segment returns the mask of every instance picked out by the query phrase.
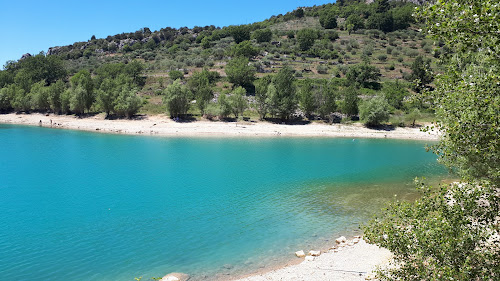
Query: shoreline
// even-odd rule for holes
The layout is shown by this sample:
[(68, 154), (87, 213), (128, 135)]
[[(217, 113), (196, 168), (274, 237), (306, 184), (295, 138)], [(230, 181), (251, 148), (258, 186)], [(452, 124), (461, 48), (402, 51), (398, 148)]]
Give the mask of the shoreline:
[(275, 124), (267, 122), (245, 121), (231, 122), (209, 121), (175, 122), (165, 115), (142, 116), (138, 119), (126, 119), (108, 120), (104, 118), (104, 114), (81, 118), (71, 115), (39, 114), (41, 113), (23, 114), (11, 113), (7, 114), (0, 114), (0, 124), (8, 124), (38, 126), (52, 128), (67, 129), (103, 133), (134, 135), (144, 135), (170, 137), (321, 137), (370, 138), (380, 138), (414, 140), (426, 140), (435, 141), (439, 140), (439, 134), (434, 131), (429, 133), (421, 132), (419, 128), (402, 128), (398, 127), (392, 130), (384, 130), (370, 129), (358, 124), (347, 125), (341, 124), (328, 124), (312, 123), (304, 125)]
[(306, 256), (301, 258), (295, 257), (296, 261), (290, 261), (286, 265), (257, 272), (229, 280), (233, 281), (254, 281), (277, 280), (313, 280), (317, 281), (340, 280), (352, 281), (375, 280), (375, 275), (374, 271), (379, 267), (388, 265), (392, 257), (392, 253), (388, 250), (366, 242), (363, 238), (354, 237), (341, 243), (337, 243), (325, 251), (321, 250), (319, 256), (311, 256), (309, 252), (304, 250)]

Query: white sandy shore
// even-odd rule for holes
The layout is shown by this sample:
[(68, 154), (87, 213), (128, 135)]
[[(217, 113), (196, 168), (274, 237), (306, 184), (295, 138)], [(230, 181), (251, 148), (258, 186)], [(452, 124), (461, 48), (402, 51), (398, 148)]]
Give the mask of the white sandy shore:
[(363, 239), (353, 246), (347, 246), (326, 252), (317, 257), (312, 261), (305, 260), (299, 264), (289, 266), (261, 274), (250, 276), (237, 281), (266, 281), (270, 280), (311, 281), (330, 281), (334, 280), (355, 281), (371, 280), (376, 275), (372, 272), (379, 266), (383, 266), (388, 264), (392, 256), (389, 250), (366, 243)]
[(17, 124), (39, 126), (48, 127), (110, 133), (141, 135), (152, 135), (178, 137), (204, 137), (211, 136), (218, 137), (222, 136), (227, 137), (331, 137), (409, 139), (420, 140), (438, 140), (439, 136), (436, 132), (428, 133), (421, 132), (418, 128), (397, 128), (393, 130), (378, 130), (366, 128), (359, 124), (352, 125), (313, 123), (305, 125), (295, 125), (275, 124), (267, 122), (249, 122), (245, 121), (233, 122), (198, 121), (190, 122), (176, 122), (164, 115), (146, 116), (138, 120), (106, 120), (102, 114), (91, 117), (79, 118), (74, 116), (33, 114), (0, 114), (0, 123), (11, 124)]

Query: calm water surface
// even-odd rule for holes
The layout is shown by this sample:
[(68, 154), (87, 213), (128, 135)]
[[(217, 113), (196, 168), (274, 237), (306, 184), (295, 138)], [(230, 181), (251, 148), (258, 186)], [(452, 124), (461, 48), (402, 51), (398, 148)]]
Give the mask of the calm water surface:
[(446, 170), (436, 163), (436, 157), (424, 150), (425, 142), (363, 139), (283, 138), (253, 139), (218, 138), (168, 138), (110, 135), (22, 126), (0, 125), (0, 263), (0, 275), (3, 280), (131, 280), (144, 275), (143, 280), (173, 272), (185, 272), (197, 279), (229, 277), (282, 262), (290, 258), (294, 251), (302, 249), (306, 251), (332, 241), (334, 236), (353, 232), (391, 198), (415, 198), (415, 189), (411, 179), (417, 176), (426, 176), (435, 180), (446, 177)]

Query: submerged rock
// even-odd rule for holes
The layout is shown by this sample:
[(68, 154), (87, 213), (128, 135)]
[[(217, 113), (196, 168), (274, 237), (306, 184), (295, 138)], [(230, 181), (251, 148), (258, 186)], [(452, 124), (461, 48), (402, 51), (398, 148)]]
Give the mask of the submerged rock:
[(305, 257), (305, 254), (303, 250), (302, 250), (295, 252), (295, 254), (297, 257), (301, 258)]

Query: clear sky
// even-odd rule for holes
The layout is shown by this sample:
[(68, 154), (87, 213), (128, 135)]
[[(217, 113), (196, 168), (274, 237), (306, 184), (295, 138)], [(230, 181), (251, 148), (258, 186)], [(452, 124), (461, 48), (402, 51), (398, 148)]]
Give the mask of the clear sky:
[(161, 1), (145, 0), (133, 1), (129, 0), (113, 1), (99, 0), (76, 1), (68, 0), (37, 1), (13, 0), (0, 0), (0, 26), (2, 37), (0, 44), (0, 68), (9, 60), (17, 60), (25, 53), (37, 54), (41, 51), (47, 51), (49, 47), (67, 45), (79, 41), (88, 41), (92, 35), (100, 38), (124, 32), (132, 32), (144, 27), (148, 27), (153, 31), (165, 27), (187, 27), (211, 25), (222, 26), (250, 23), (263, 20), (273, 15), (282, 14), (302, 6), (321, 5), (335, 1), (309, 0), (274, 0), (230, 1), (214, 0), (210, 1), (194, 0), (165, 0)]

